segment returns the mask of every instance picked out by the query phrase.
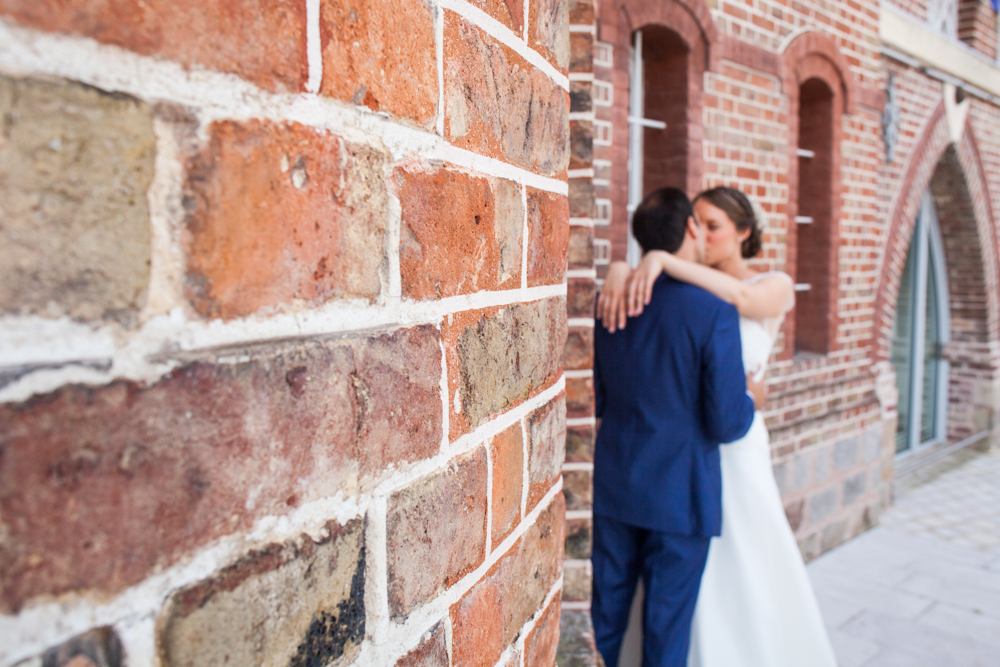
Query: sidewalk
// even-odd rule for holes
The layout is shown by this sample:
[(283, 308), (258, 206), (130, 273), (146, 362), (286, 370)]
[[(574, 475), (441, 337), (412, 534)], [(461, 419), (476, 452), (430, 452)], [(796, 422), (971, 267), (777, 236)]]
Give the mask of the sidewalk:
[(917, 485), (901, 489), (894, 505), (881, 517), (880, 526), (811, 562), (808, 567), (841, 667), (1000, 667), (1000, 453), (965, 453), (959, 464), (930, 479), (916, 480)]

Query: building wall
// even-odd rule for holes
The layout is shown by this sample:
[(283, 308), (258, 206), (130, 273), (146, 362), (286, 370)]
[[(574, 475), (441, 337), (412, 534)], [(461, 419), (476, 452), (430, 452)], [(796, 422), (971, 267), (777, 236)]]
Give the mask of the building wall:
[(121, 3), (0, 1), (0, 525), (0, 665), (104, 665), (546, 665), (554, 663), (563, 579), (564, 505), (561, 473), (566, 427), (567, 246), (576, 267), (588, 264), (586, 226), (569, 228), (569, 42), (567, 5), (556, 0), (509, 2), (446, 0), (228, 0)]

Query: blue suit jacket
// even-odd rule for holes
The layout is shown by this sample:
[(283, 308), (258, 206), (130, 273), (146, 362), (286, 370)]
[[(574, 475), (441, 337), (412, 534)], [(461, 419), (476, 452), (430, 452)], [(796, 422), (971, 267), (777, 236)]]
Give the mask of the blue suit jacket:
[(639, 317), (629, 319), (626, 327), (611, 335), (600, 323), (595, 329), (594, 377), (597, 415), (602, 420), (596, 443), (594, 474), (594, 512), (627, 524), (682, 535), (707, 537), (721, 534), (721, 478), (719, 444), (740, 439), (750, 428), (754, 415), (753, 400), (746, 391), (737, 310), (701, 288), (662, 275), (654, 286), (651, 302)]

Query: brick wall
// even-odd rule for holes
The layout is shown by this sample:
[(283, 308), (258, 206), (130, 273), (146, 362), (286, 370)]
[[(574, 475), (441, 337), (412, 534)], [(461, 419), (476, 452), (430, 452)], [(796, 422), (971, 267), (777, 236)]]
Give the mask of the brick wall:
[[(565, 349), (575, 373), (586, 367), (590, 226), (569, 223), (569, 208), (588, 205), (566, 181), (587, 157), (574, 139), (587, 123), (574, 119), (571, 165), (569, 7), (556, 0), (496, 1), (266, 0), (118, 3), (4, 0), (0, 13), (0, 444), (0, 664), (157, 664), (552, 665), (558, 640), (564, 534), (563, 466), (567, 408), (578, 414), (581, 376), (562, 373)], [(574, 328), (567, 349), (567, 308)], [(572, 267), (567, 304), (567, 247)]]

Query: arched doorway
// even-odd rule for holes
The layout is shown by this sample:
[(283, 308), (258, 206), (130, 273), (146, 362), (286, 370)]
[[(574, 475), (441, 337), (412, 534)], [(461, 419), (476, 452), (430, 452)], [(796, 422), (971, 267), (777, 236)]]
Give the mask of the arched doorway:
[(937, 211), (932, 198), (928, 192), (923, 199), (901, 279), (891, 349), (890, 359), (895, 371), (898, 394), (898, 419), (896, 437), (896, 454), (908, 454), (947, 440), (947, 428), (949, 363), (943, 356), (943, 350), (950, 337), (950, 305), (947, 270)]

